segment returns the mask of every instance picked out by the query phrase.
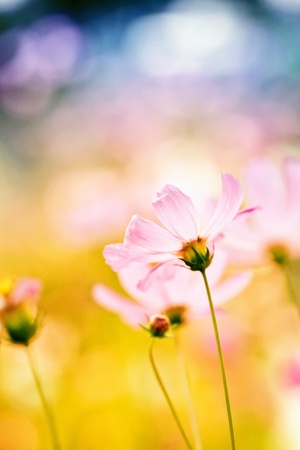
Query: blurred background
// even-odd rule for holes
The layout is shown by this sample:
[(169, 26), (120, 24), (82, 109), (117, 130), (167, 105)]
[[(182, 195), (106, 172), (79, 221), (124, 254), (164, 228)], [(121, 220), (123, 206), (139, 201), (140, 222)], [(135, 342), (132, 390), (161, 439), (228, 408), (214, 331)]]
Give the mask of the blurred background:
[[(102, 252), (104, 245), (121, 241), (132, 214), (153, 218), (151, 203), (157, 190), (167, 183), (173, 183), (195, 198), (201, 190), (217, 195), (220, 190), (219, 172), (231, 172), (243, 181), (244, 168), (253, 157), (265, 155), (278, 162), (286, 155), (299, 155), (300, 131), (300, 0), (171, 1), (139, 0), (0, 0), (0, 231), (1, 245), (0, 274), (42, 278), (44, 287), (41, 303), (43, 326), (33, 348), (46, 392), (55, 413), (63, 449), (67, 450), (178, 450), (185, 447), (153, 376), (148, 359), (149, 336), (141, 330), (132, 330), (117, 317), (95, 305), (91, 295), (91, 287), (99, 281), (121, 291), (115, 273), (104, 263)], [(238, 446), (239, 450), (299, 450), (300, 374), (299, 359), (294, 359), (296, 377), (290, 382), (288, 361), (299, 353), (299, 331), (297, 313), (285, 299), (284, 280), (276, 267), (257, 270), (251, 285), (228, 305), (229, 315), (220, 318), (220, 330), (223, 340)], [(1, 347), (0, 380), (0, 450), (47, 450), (51, 448), (46, 422), (23, 349), (3, 343)], [(229, 449), (227, 422), (217, 356), (213, 344), (210, 318), (206, 318), (190, 326), (181, 335), (196, 401), (200, 429), (204, 448), (211, 450)], [(185, 401), (177, 374), (173, 342), (161, 340), (157, 346), (157, 360), (184, 423), (189, 430)]]

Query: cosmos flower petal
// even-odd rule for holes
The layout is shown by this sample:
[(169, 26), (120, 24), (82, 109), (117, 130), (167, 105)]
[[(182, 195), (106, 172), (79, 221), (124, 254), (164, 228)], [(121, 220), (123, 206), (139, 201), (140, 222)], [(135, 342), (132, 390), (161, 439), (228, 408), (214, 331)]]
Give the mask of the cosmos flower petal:
[(264, 224), (268, 227), (270, 225), (274, 226), (274, 219), (281, 218), (285, 208), (285, 201), (284, 188), (280, 174), (277, 167), (267, 158), (261, 157), (260, 158), (256, 158), (250, 162), (247, 169), (246, 176), (248, 187), (248, 198), (250, 202), (261, 206), (263, 210), (263, 215), (257, 215), (257, 219), (261, 218)]
[(202, 232), (200, 237), (210, 240), (214, 240), (234, 218), (236, 215), (243, 199), (243, 194), (239, 182), (232, 175), (228, 174), (222, 174), (222, 193), (215, 210), (208, 223)]
[[(228, 252), (225, 251), (219, 248), (217, 248), (214, 252), (213, 263), (207, 268), (206, 272), (208, 281), (211, 286), (213, 286), (218, 282), (225, 270), (228, 264), (228, 256), (229, 258)], [(203, 288), (204, 290), (204, 285)]]
[(148, 309), (140, 305), (130, 301), (125, 297), (118, 294), (111, 289), (101, 284), (98, 284), (93, 287), (92, 293), (94, 300), (95, 298), (96, 303), (112, 312), (119, 314), (125, 322), (132, 326), (137, 326), (140, 324), (145, 323), (148, 315), (150, 314)]
[(110, 265), (113, 270), (116, 271), (120, 270), (125, 267), (132, 262), (134, 256), (128, 247), (123, 244), (112, 244), (105, 246), (103, 253), (107, 264)]
[(237, 295), (248, 285), (252, 278), (252, 273), (249, 271), (244, 271), (244, 272), (234, 275), (230, 277), (215, 287), (214, 292), (214, 305), (218, 306), (222, 304), (229, 299), (233, 298)]
[(184, 242), (197, 239), (199, 232), (199, 220), (198, 213), (191, 199), (174, 186), (170, 185), (166, 185), (162, 190), (158, 192), (158, 199), (153, 202), (157, 217), (168, 231), (174, 236)]
[(166, 304), (165, 299), (165, 289), (162, 288), (161, 278), (156, 277), (151, 285), (148, 290), (142, 290), (138, 288), (139, 282), (148, 276), (150, 268), (149, 264), (141, 264), (137, 265), (132, 265), (118, 272), (119, 279), (121, 283), (124, 290), (133, 298), (139, 303), (146, 307), (151, 309), (155, 313), (163, 310)]
[(117, 272), (133, 264), (148, 263), (159, 260), (163, 261), (169, 258), (167, 253), (158, 254), (155, 252), (151, 252), (141, 247), (133, 246), (119, 243), (117, 244), (112, 244), (105, 246), (103, 253), (107, 264), (115, 271)]
[(124, 243), (135, 246), (141, 247), (147, 251), (161, 253), (167, 252), (171, 253), (180, 250), (182, 246), (182, 241), (174, 236), (168, 231), (154, 222), (142, 218), (135, 214), (132, 218), (130, 223), (127, 228)]
[(173, 258), (173, 261), (172, 259), (165, 262), (162, 262), (152, 267), (144, 278), (139, 281), (137, 286), (141, 291), (145, 291), (149, 289), (149, 288), (152, 284), (155, 276), (160, 269), (167, 264), (176, 264), (181, 265), (181, 263), (184, 267), (184, 263), (180, 261), (179, 262), (177, 258)]

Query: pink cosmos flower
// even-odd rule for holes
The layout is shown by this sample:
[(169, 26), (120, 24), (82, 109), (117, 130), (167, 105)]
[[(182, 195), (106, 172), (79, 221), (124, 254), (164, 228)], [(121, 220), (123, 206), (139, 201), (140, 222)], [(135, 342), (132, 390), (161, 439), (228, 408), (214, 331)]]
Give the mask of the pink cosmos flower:
[[(209, 314), (209, 306), (205, 286), (199, 274), (175, 265), (163, 265), (159, 271), (154, 271), (152, 282), (147, 291), (142, 291), (139, 287), (139, 280), (145, 277), (149, 270), (149, 264), (141, 264), (120, 270), (118, 274), (121, 284), (135, 302), (116, 292), (102, 284), (95, 285), (93, 289), (93, 297), (98, 304), (119, 315), (127, 323), (133, 326), (146, 323), (149, 317), (157, 313), (165, 314), (169, 317), (171, 324), (180, 324), (187, 321), (195, 320), (206, 314)], [(207, 269), (207, 275), (212, 291), (215, 306), (218, 307), (239, 293), (247, 284), (250, 280), (250, 272), (244, 272), (223, 280), (224, 272), (227, 262), (227, 255), (223, 252), (216, 251), (213, 264)]]
[[(211, 216), (205, 226), (201, 224), (200, 216), (191, 199), (176, 187), (171, 185), (166, 185), (157, 195), (157, 199), (153, 203), (156, 214), (163, 226), (135, 215), (132, 218), (127, 228), (123, 244), (113, 244), (105, 247), (104, 254), (107, 262), (116, 272), (133, 264), (146, 263), (159, 263), (159, 267), (163, 263), (170, 262), (188, 266), (193, 270), (200, 270), (201, 264), (207, 267), (211, 261), (211, 253), (214, 243), (221, 235), (233, 219), (237, 216), (243, 197), (239, 181), (229, 174), (222, 174), (222, 194)], [(145, 288), (145, 284), (140, 284), (140, 288)], [(157, 266), (150, 273), (151, 275)]]
[(241, 262), (257, 263), (266, 262), (271, 259), (278, 263), (282, 264), (289, 259), (297, 259), (300, 255), (300, 241), (299, 237), (300, 223), (300, 204), (299, 200), (300, 184), (300, 158), (288, 157), (283, 160), (281, 168), (277, 166), (264, 156), (251, 161), (246, 170), (247, 201), (259, 205), (260, 209), (245, 224), (238, 220), (231, 224), (232, 230), (230, 244), (233, 244), (232, 236), (236, 240), (237, 250), (231, 257)]

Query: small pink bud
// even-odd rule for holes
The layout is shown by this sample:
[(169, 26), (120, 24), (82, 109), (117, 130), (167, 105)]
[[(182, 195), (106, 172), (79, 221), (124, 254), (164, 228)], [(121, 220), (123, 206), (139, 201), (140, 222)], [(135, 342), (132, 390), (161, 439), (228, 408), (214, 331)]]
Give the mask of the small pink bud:
[(152, 335), (152, 336), (159, 337), (163, 337), (165, 334), (169, 329), (171, 324), (170, 320), (166, 315), (162, 314), (155, 314), (150, 317), (149, 322), (149, 328)]

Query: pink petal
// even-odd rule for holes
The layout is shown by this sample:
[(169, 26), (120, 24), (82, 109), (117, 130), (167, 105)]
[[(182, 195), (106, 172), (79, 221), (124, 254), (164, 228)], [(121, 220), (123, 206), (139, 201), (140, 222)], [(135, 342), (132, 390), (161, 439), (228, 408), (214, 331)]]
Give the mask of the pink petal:
[(152, 313), (148, 309), (141, 306), (130, 301), (126, 298), (116, 293), (112, 290), (101, 284), (96, 284), (92, 290), (92, 294), (97, 304), (115, 313), (119, 314), (124, 321), (132, 326), (137, 326), (146, 322), (147, 316)]
[(149, 264), (130, 267), (119, 272), (119, 278), (124, 289), (137, 301), (155, 312), (160, 312), (173, 305), (184, 304), (189, 304), (191, 296), (198, 303), (200, 295), (199, 287), (204, 289), (202, 279), (199, 273), (192, 272), (187, 266), (176, 259), (153, 267)]
[(173, 260), (162, 262), (152, 267), (150, 267), (149, 271), (144, 278), (139, 281), (137, 287), (143, 292), (149, 289), (152, 285), (155, 279), (155, 276), (157, 276), (157, 272), (160, 271), (163, 266), (170, 263), (173, 264), (178, 262), (179, 263), (177, 258), (174, 258)]
[(147, 220), (135, 215), (132, 218), (126, 232), (124, 243), (127, 244), (140, 247), (153, 253), (170, 253), (178, 251), (182, 248), (182, 242), (180, 239), (176, 238), (168, 231), (152, 221)]
[(157, 216), (166, 229), (174, 236), (181, 241), (186, 242), (197, 239), (199, 232), (199, 219), (198, 214), (190, 198), (173, 185), (166, 185), (162, 190), (158, 192), (158, 199), (153, 203)]
[(130, 253), (130, 249), (123, 244), (110, 244), (105, 247), (103, 253), (107, 264), (110, 265), (113, 270), (116, 271), (120, 270), (130, 264), (132, 260), (132, 254)]
[(207, 238), (212, 241), (233, 219), (236, 215), (241, 204), (243, 198), (243, 194), (239, 182), (232, 175), (228, 174), (222, 174), (222, 193), (215, 210), (213, 214), (208, 223), (204, 229), (201, 235), (203, 238)]
[[(282, 180), (282, 178), (278, 170), (272, 162), (267, 159), (262, 157), (254, 160), (250, 163), (247, 169), (248, 194), (250, 203), (260, 205), (265, 213), (261, 217), (263, 218), (263, 222), (268, 228), (271, 224), (274, 225), (274, 220), (280, 218), (285, 208), (285, 198)], [(258, 215), (256, 219), (260, 219)]]
[(148, 251), (144, 248), (131, 245), (121, 244), (112, 244), (105, 246), (103, 253), (107, 264), (115, 271), (117, 272), (128, 267), (133, 264), (147, 263), (156, 262), (156, 261), (168, 259), (168, 256), (165, 254), (157, 254), (157, 253)]
[(249, 271), (243, 272), (232, 276), (222, 282), (219, 286), (214, 288), (214, 296), (213, 300), (215, 305), (218, 306), (223, 303), (232, 299), (240, 293), (250, 282), (252, 278), (252, 273)]
[[(165, 281), (165, 288), (168, 299), (169, 305), (184, 305), (189, 308), (194, 305), (199, 305), (204, 294), (205, 296), (205, 289), (201, 274), (198, 272), (191, 271), (184, 263), (181, 265), (177, 264), (172, 266), (173, 272), (173, 278)], [(161, 272), (165, 271), (163, 269)]]
[(223, 250), (219, 247), (215, 249), (214, 254), (213, 260), (210, 266), (206, 269), (206, 273), (210, 288), (213, 288), (220, 280), (223, 276), (226, 269), (228, 265), (228, 252), (227, 252)]
[(283, 173), (285, 178), (287, 191), (287, 201), (288, 211), (291, 215), (295, 215), (300, 220), (300, 204), (299, 200), (300, 184), (300, 159), (291, 157), (285, 159), (283, 165)]
[(157, 278), (156, 276), (148, 290), (142, 290), (138, 288), (139, 282), (147, 277), (152, 266), (148, 264), (140, 264), (121, 270), (118, 274), (121, 283), (126, 292), (128, 292), (130, 296), (136, 300), (142, 305), (149, 308), (155, 312), (159, 312), (165, 309), (166, 303), (165, 294), (165, 290), (161, 280), (158, 276)]
[(246, 208), (238, 212), (234, 218), (233, 219), (235, 220), (243, 216), (243, 219), (248, 219), (249, 215), (256, 211), (262, 210), (262, 207), (260, 206), (255, 206), (247, 208)]

